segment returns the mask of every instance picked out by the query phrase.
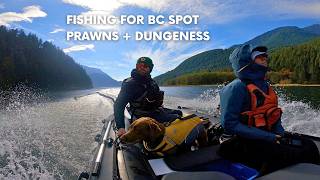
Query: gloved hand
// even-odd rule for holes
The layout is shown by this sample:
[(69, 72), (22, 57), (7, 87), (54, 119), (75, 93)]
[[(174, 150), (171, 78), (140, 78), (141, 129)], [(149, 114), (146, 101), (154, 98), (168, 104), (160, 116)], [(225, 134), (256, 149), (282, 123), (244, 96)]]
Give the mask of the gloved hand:
[(275, 141), (277, 144), (281, 144), (282, 137), (279, 135), (274, 135), (276, 136)]
[(281, 144), (286, 145), (295, 146), (299, 147), (303, 145), (303, 144), (302, 140), (290, 137), (283, 137), (285, 138), (281, 138), (280, 143)]
[(127, 132), (126, 131), (124, 128), (119, 128), (117, 132), (117, 136), (120, 137)]

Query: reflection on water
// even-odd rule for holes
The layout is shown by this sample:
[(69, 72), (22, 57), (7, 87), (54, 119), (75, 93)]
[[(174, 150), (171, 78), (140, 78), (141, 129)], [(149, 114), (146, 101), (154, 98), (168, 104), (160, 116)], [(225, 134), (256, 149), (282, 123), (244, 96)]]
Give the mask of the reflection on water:
[(314, 108), (320, 109), (320, 87), (306, 87), (298, 86), (296, 87), (287, 87), (277, 88), (277, 89), (280, 93), (284, 94), (289, 101), (300, 101), (309, 104)]

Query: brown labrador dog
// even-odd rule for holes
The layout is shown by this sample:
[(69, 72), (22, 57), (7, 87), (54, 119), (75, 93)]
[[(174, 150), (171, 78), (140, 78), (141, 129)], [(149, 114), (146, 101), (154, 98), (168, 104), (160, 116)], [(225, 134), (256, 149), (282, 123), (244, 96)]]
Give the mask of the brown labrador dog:
[[(164, 125), (149, 117), (143, 117), (134, 121), (130, 126), (128, 130), (125, 134), (120, 137), (121, 142), (128, 143), (135, 143), (144, 142), (144, 145), (147, 151), (152, 152), (159, 155), (160, 152), (163, 155), (167, 154), (171, 154), (181, 151), (176, 147), (184, 147), (183, 151), (190, 149), (191, 146), (196, 144), (200, 146), (205, 146), (208, 142), (207, 134), (204, 126), (202, 122), (195, 126), (192, 130), (188, 132), (190, 134), (184, 134), (183, 128), (178, 128), (173, 131), (182, 131), (177, 133), (182, 137), (186, 137), (180, 144), (170, 143), (171, 142), (177, 142), (174, 137), (168, 137), (166, 130), (168, 133), (170, 127), (165, 127)], [(187, 119), (184, 123), (189, 123)]]

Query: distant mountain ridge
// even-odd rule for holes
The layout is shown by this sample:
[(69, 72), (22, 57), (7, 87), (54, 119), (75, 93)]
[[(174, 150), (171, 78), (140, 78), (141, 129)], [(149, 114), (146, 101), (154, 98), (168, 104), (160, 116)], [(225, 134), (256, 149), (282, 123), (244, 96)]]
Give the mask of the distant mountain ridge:
[(320, 26), (314, 25), (303, 28), (301, 28), (294, 26), (289, 26), (277, 28), (273, 30), (267, 32), (259, 36), (258, 36), (251, 40), (244, 43), (245, 44), (252, 44), (253, 46), (262, 45), (266, 46), (270, 49), (286, 46), (291, 45), (301, 44), (302, 43), (310, 40), (319, 36), (320, 34)]
[(120, 86), (121, 82), (115, 80), (101, 70), (97, 68), (94, 68), (86, 66), (82, 65), (84, 66), (82, 66), (90, 78), (93, 86), (94, 88), (97, 87), (113, 87)]
[[(238, 45), (234, 45), (229, 48), (225, 49), (215, 49), (203, 52), (188, 58), (179, 65), (174, 69), (158, 76), (154, 78), (158, 83), (163, 84), (167, 81), (171, 79), (188, 73), (200, 71), (214, 71), (218, 70), (227, 69), (231, 67), (228, 59), (230, 54)], [(320, 37), (320, 24), (316, 24), (302, 28), (292, 26), (280, 27), (267, 32), (260, 35), (242, 44), (252, 44), (253, 46), (262, 45), (267, 46), (271, 50), (281, 47), (300, 44), (306, 42), (315, 38)]]
[(308, 26), (304, 28), (303, 29), (308, 32), (315, 34), (320, 35), (320, 24), (313, 24), (315, 25)]

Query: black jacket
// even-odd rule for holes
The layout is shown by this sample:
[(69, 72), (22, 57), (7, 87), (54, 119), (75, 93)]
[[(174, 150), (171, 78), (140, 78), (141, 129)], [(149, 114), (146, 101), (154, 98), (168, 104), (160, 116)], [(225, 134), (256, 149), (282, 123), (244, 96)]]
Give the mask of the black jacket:
[[(162, 105), (162, 102), (159, 102), (159, 97), (161, 93), (159, 87), (156, 82), (152, 79), (150, 75), (146, 76), (140, 76), (134, 68), (131, 73), (131, 77), (126, 79), (122, 82), (122, 86), (119, 94), (115, 102), (114, 107), (114, 114), (117, 128), (125, 128), (124, 117), (124, 110), (127, 104), (130, 103), (131, 110), (132, 108), (146, 111), (150, 111)], [(145, 103), (146, 98), (152, 100), (156, 99), (158, 102), (150, 105)]]

